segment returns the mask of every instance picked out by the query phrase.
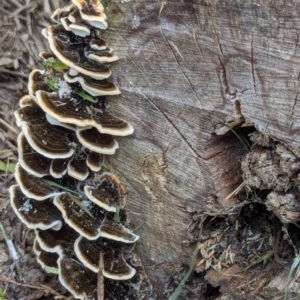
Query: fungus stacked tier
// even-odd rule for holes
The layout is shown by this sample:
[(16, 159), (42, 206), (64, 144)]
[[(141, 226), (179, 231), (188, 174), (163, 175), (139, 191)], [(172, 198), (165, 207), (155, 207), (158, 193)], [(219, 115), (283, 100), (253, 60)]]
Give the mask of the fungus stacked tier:
[(127, 226), (126, 213), (124, 209), (126, 193), (124, 187), (113, 174), (103, 173), (98, 181), (97, 186), (93, 186), (95, 172), (100, 171), (105, 155), (114, 154), (118, 146), (115, 136), (126, 136), (133, 132), (132, 126), (125, 121), (114, 117), (104, 109), (104, 96), (120, 94), (119, 89), (106, 79), (112, 74), (107, 64), (117, 60), (113, 52), (100, 37), (100, 30), (107, 28), (106, 18), (99, 0), (72, 0), (72, 4), (65, 8), (57, 10), (52, 17), (56, 24), (43, 30), (43, 35), (48, 39), (51, 52), (40, 54), (44, 61), (45, 71), (33, 70), (29, 77), (29, 94), (20, 100), (20, 109), (14, 113), (21, 130), (18, 140), (19, 161), (15, 174), (17, 185), (10, 187), (11, 204), (18, 217), (30, 228), (35, 230), (36, 235), (34, 249), (41, 266), (58, 268), (60, 281), (76, 298), (85, 299), (97, 298), (96, 292), (100, 255), (103, 255), (104, 267), (103, 274), (107, 279), (128, 280), (138, 288), (143, 279), (141, 273), (136, 271), (140, 264), (138, 259), (132, 252), (134, 245), (138, 238)]

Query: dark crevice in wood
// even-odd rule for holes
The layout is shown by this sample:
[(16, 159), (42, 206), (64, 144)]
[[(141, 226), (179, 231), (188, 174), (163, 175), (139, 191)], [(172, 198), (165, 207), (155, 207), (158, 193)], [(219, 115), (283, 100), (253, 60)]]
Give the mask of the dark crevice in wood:
[(242, 176), (241, 161), (246, 155), (251, 143), (247, 135), (255, 131), (254, 127), (237, 128), (237, 127), (228, 132), (222, 136), (214, 136), (206, 143), (207, 158), (206, 162), (210, 169), (211, 175), (215, 183), (215, 194), (221, 206), (229, 208), (242, 200), (240, 195), (234, 195), (228, 199), (227, 198), (243, 181)]
[(230, 92), (229, 86), (227, 78), (225, 66), (223, 62), (219, 56), (218, 55), (220, 70), (220, 78), (221, 84), (223, 91), (223, 96), (226, 100), (231, 101), (235, 99), (237, 91), (236, 91), (233, 93)]
[(256, 84), (255, 75), (254, 60), (254, 53), (253, 40), (253, 36), (252, 34), (251, 47), (251, 69), (253, 84), (255, 93), (257, 96)]
[(224, 56), (221, 44), (220, 43), (220, 39), (218, 35), (214, 26), (213, 25), (215, 35), (219, 48), (220, 52), (222, 55), (223, 56)]

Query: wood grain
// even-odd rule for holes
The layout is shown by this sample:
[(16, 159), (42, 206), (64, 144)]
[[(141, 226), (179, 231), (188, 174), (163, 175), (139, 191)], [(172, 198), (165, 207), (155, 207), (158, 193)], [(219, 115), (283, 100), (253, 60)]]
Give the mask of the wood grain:
[(108, 101), (109, 109), (132, 124), (136, 131), (130, 138), (119, 138), (120, 146), (118, 153), (107, 160), (106, 168), (114, 170), (124, 183), (129, 193), (127, 203), (132, 221), (136, 226), (142, 226), (136, 231), (142, 236), (137, 248), (145, 266), (158, 290), (162, 291), (170, 275), (180, 270), (183, 264), (188, 264), (193, 248), (183, 246), (188, 238), (186, 231), (191, 219), (191, 211), (229, 208), (241, 200), (238, 196), (225, 199), (241, 182), (240, 161), (246, 152), (240, 140), (231, 132), (221, 137), (213, 133), (222, 122), (233, 121), (241, 114), (259, 130), (292, 147), (299, 150), (300, 107), (298, 100), (300, 74), (299, 70), (300, 54), (299, 49), (300, 3), (296, 1), (223, 1), (177, 0), (167, 1), (159, 16), (162, 1), (132, 1), (111, 1), (107, 7), (109, 28), (103, 35), (108, 44), (112, 46), (121, 60), (113, 66), (113, 77), (122, 91), (121, 97), (113, 97)]

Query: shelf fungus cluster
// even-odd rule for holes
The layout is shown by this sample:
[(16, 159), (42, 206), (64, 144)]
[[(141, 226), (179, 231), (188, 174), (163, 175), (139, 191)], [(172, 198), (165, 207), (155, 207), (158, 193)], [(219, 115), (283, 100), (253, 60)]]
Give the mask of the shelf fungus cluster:
[(44, 70), (34, 70), (30, 73), (28, 86), (29, 94), (20, 99), (20, 108), (15, 113), (16, 121), (21, 130), (18, 139), (19, 162), (16, 167), (15, 177), (17, 184), (10, 187), (11, 204), (16, 214), (28, 228), (35, 230), (34, 250), (42, 267), (58, 269), (60, 282), (78, 299), (97, 299), (97, 278), (99, 271), (105, 279), (105, 299), (114, 299), (114, 287), (118, 286), (117, 295), (123, 299), (130, 289), (143, 289), (142, 285), (146, 277), (138, 257), (132, 253), (135, 243), (139, 237), (130, 230), (125, 209), (126, 191), (117, 178), (111, 173), (102, 173), (94, 187), (95, 173), (101, 170), (105, 155), (113, 155), (118, 148), (117, 136), (126, 136), (133, 133), (132, 125), (123, 120), (112, 116), (105, 108), (105, 96), (120, 94), (118, 87), (108, 80), (111, 74), (108, 64), (119, 59), (100, 37), (101, 30), (107, 28), (106, 18), (101, 3), (97, 0), (73, 0), (70, 5), (53, 13), (52, 18), (55, 24), (43, 30), (43, 35), (48, 39), (50, 51), (39, 54), (44, 61)]

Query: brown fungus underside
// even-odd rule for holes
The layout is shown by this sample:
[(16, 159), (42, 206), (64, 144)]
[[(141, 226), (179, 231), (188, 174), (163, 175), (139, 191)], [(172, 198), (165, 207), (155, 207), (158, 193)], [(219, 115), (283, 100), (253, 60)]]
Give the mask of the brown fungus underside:
[[(108, 173), (103, 173), (95, 187), (94, 175), (101, 170), (105, 155), (112, 155), (119, 147), (114, 136), (126, 136), (133, 133), (133, 127), (128, 123), (111, 115), (102, 104), (105, 96), (120, 94), (118, 87), (107, 79), (111, 74), (108, 64), (119, 59), (100, 37), (100, 29), (107, 29), (106, 17), (101, 2), (93, 0), (72, 0), (72, 4), (53, 13), (52, 20), (57, 23), (43, 30), (43, 35), (47, 38), (51, 52), (40, 54), (44, 61), (44, 70), (34, 70), (29, 74), (28, 94), (20, 99), (20, 107), (15, 113), (16, 121), (21, 130), (18, 139), (19, 162), (15, 174), (17, 185), (11, 186), (10, 191), (11, 204), (16, 214), (27, 227), (35, 230), (34, 251), (42, 268), (58, 268), (60, 282), (78, 299), (97, 299), (97, 273), (101, 272), (105, 279), (105, 298), (120, 296), (138, 299), (139, 288), (144, 288), (150, 292), (151, 286), (138, 257), (132, 253), (135, 243), (140, 238), (130, 230), (125, 209), (126, 191), (115, 175)], [(101, 270), (98, 264), (102, 255), (105, 266)]]

